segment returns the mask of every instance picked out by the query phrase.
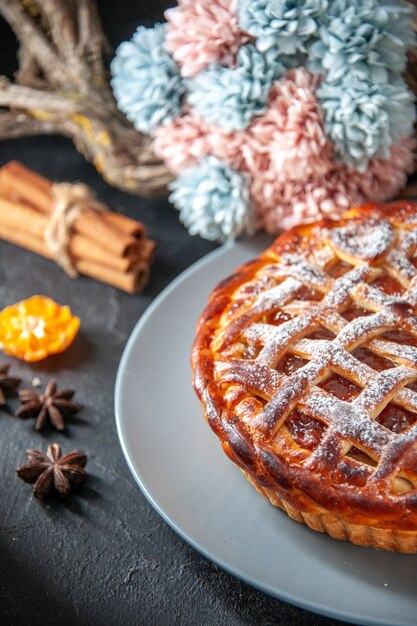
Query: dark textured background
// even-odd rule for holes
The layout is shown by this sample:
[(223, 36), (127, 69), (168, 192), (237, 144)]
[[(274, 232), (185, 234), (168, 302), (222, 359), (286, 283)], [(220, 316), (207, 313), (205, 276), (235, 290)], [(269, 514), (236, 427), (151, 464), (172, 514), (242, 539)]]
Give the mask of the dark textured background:
[[(68, 625), (72, 624), (113, 625), (293, 625), (322, 626), (341, 623), (300, 610), (252, 589), (224, 572), (201, 556), (177, 536), (148, 504), (130, 475), (119, 446), (114, 419), (113, 395), (116, 372), (125, 343), (137, 320), (155, 296), (179, 273), (216, 246), (189, 236), (179, 222), (177, 214), (166, 201), (147, 201), (121, 193), (105, 184), (90, 165), (77, 154), (69, 141), (56, 137), (27, 139), (0, 144), (0, 164), (16, 158), (52, 179), (85, 181), (112, 207), (142, 220), (158, 243), (157, 255), (150, 284), (144, 295), (130, 296), (84, 278), (72, 282), (52, 263), (0, 241), (0, 308), (39, 291), (69, 305), (82, 321), (80, 334), (68, 352), (37, 365), (26, 365), (13, 360), (13, 372), (21, 376), (27, 386), (36, 374), (45, 382), (53, 373), (62, 385), (77, 388), (76, 398), (85, 406), (78, 418), (71, 421), (67, 433), (60, 435), (49, 431), (41, 435), (34, 431), (33, 420), (21, 421), (11, 416), (17, 401), (12, 400), (8, 409), (0, 412), (0, 623), (10, 625)], [(91, 477), (84, 489), (64, 503), (51, 501), (44, 505), (32, 498), (30, 487), (16, 478), (15, 467), (24, 461), (24, 450), (29, 447), (45, 448), (50, 441), (59, 441), (64, 451), (83, 448), (89, 456), (88, 468)], [(162, 17), (167, 1), (99, 2), (105, 29), (113, 45), (130, 35), (138, 23), (151, 24)], [(15, 42), (6, 25), (0, 21), (0, 72), (12, 74), (15, 64)]]

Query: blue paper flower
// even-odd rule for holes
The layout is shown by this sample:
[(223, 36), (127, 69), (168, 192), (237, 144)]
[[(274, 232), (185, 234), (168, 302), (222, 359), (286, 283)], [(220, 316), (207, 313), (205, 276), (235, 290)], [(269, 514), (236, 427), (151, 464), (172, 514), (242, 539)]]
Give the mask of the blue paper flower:
[(170, 186), (172, 193), (169, 198), (180, 212), (180, 219), (192, 235), (198, 234), (205, 239), (222, 241), (235, 238), (244, 233), (253, 234), (254, 230), (254, 215), (251, 204), (246, 178), (231, 168), (228, 164), (212, 156), (208, 156), (198, 165), (184, 169)]
[(316, 91), (323, 110), (327, 133), (335, 148), (337, 153), (342, 160), (362, 171), (366, 169), (369, 159), (375, 156), (389, 159), (391, 145), (397, 144), (402, 137), (411, 135), (416, 116), (414, 97), (401, 77), (389, 84), (374, 84), (367, 81), (360, 81), (348, 77), (336, 84), (325, 82)]
[(263, 112), (266, 108), (270, 89), (275, 79), (281, 76), (285, 71), (284, 66), (274, 57), (273, 61), (262, 54), (251, 44), (240, 48), (237, 57), (237, 67), (231, 68), (212, 66), (188, 81), (189, 94), (187, 100), (197, 113), (201, 115), (207, 123), (218, 124), (227, 132), (245, 129), (253, 117)]
[(241, 28), (257, 39), (256, 44), (259, 50), (263, 51), (276, 44), (283, 54), (291, 55), (305, 48), (305, 43), (316, 33), (318, 26), (318, 20), (326, 10), (328, 5), (328, 0), (238, 0), (238, 15)]
[(158, 24), (152, 29), (139, 27), (130, 41), (124, 42), (120, 45), (111, 64), (112, 79), (111, 84), (119, 107), (133, 123), (136, 129), (144, 133), (151, 133), (159, 124), (172, 121), (179, 113), (181, 109), (181, 97), (186, 89), (174, 61), (165, 48), (166, 25)]
[(308, 67), (314, 71), (326, 73), (326, 81), (331, 82), (338, 81), (341, 77), (348, 73), (362, 80), (369, 80), (373, 82), (390, 82), (390, 72), (401, 73), (405, 68), (407, 60), (407, 48), (415, 45), (415, 35), (412, 24), (412, 8), (403, 2), (396, 0), (336, 0), (330, 2), (328, 11), (322, 17), (318, 40), (314, 41), (309, 48), (309, 60)]

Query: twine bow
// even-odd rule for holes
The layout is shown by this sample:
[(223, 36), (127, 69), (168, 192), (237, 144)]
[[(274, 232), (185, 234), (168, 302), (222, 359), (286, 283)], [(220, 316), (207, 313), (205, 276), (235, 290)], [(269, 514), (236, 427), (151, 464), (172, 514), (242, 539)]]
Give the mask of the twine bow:
[(54, 183), (52, 186), (52, 194), (54, 201), (54, 207), (44, 234), (44, 239), (48, 248), (53, 254), (56, 261), (71, 278), (76, 278), (78, 274), (69, 253), (69, 246), (73, 225), (76, 219), (86, 210), (103, 211), (108, 211), (107, 207), (96, 199), (89, 187), (81, 183)]

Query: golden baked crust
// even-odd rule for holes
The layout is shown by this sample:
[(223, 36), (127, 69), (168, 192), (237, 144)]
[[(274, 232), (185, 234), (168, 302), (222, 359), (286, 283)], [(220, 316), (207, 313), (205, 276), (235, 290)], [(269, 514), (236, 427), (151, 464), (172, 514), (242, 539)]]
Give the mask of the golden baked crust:
[(293, 229), (277, 239), (271, 247), (216, 287), (199, 321), (192, 353), (193, 382), (208, 421), (228, 455), (258, 490), (291, 516), (314, 529), (357, 544), (404, 552), (417, 552), (417, 205), (409, 202), (381, 206), (367, 206), (347, 212), (339, 222), (326, 221)]

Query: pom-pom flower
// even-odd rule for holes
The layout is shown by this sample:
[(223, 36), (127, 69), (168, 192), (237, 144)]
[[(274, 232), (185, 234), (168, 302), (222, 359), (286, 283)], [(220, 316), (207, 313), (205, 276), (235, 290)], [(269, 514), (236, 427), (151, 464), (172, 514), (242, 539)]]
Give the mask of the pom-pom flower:
[(339, 81), (346, 73), (360, 79), (375, 82), (389, 82), (391, 72), (401, 73), (405, 68), (407, 57), (407, 48), (415, 44), (415, 36), (412, 25), (412, 8), (403, 2), (392, 0), (335, 0), (329, 3), (328, 11), (323, 15), (319, 32), (319, 38), (313, 42), (309, 49), (309, 67), (315, 71), (326, 73), (328, 82)]
[(248, 41), (248, 37), (239, 27), (236, 12), (236, 4), (238, 0), (179, 0), (177, 7), (167, 10), (165, 14), (168, 24), (166, 44), (167, 48), (181, 68), (181, 74), (185, 77), (193, 76), (211, 64), (217, 63), (224, 66), (233, 66), (240, 46)]
[(178, 174), (184, 169), (195, 165), (206, 155), (211, 153), (209, 138), (209, 128), (199, 116), (187, 113), (169, 124), (157, 128), (153, 137), (152, 147), (156, 155), (162, 159), (173, 174)]
[(327, 217), (336, 219), (348, 208), (367, 201), (384, 202), (397, 194), (413, 166), (415, 142), (412, 138), (416, 112), (414, 98), (401, 76), (406, 64), (407, 49), (415, 44), (410, 5), (399, 0), (178, 0), (178, 6), (166, 12), (168, 24), (149, 31), (140, 27), (130, 42), (121, 45), (112, 64), (114, 90), (119, 106), (139, 130), (152, 135), (152, 148), (178, 178), (171, 184), (171, 198), (190, 233), (221, 241), (254, 231), (259, 226), (274, 234), (281, 229)]
[(159, 24), (152, 29), (139, 27), (130, 41), (124, 42), (120, 45), (111, 64), (112, 79), (111, 84), (119, 107), (133, 123), (136, 129), (145, 133), (152, 133), (157, 126), (173, 119), (178, 115), (181, 109), (181, 98), (184, 92), (184, 86), (173, 58), (168, 53), (165, 48), (166, 25)]
[(192, 235), (198, 234), (209, 240), (220, 240), (233, 239), (243, 233), (253, 234), (255, 227), (254, 216), (252, 208), (246, 179), (224, 162), (214, 157), (206, 157), (199, 165), (193, 166), (184, 170), (171, 185), (172, 192), (170, 199), (180, 212), (180, 219), (189, 230)]
[(389, 84), (371, 83), (367, 81), (350, 80), (346, 78), (339, 84), (323, 83), (316, 91), (324, 112), (327, 133), (342, 161), (362, 171), (366, 169), (369, 161), (373, 156), (388, 157), (390, 146), (398, 142), (402, 136), (411, 136), (416, 115), (413, 95), (400, 77)]
[(237, 66), (233, 68), (211, 67), (189, 80), (188, 85), (190, 92), (187, 99), (188, 103), (208, 124), (218, 124), (227, 132), (246, 128), (254, 116), (263, 112), (266, 107), (270, 89), (275, 78), (284, 72), (284, 67), (279, 63), (271, 66), (266, 59), (251, 43), (240, 49), (237, 58)]
[(342, 177), (336, 172), (329, 172), (324, 177), (299, 181), (289, 181), (282, 177), (276, 178), (270, 171), (252, 180), (251, 193), (255, 203), (260, 226), (270, 233), (275, 234), (280, 230), (289, 228), (300, 223), (311, 223), (323, 217), (336, 218), (351, 205), (359, 204), (362, 199), (359, 193), (353, 188), (348, 187)]
[(341, 214), (351, 206), (355, 206), (367, 201), (382, 202), (395, 196), (404, 185), (407, 174), (413, 171), (414, 150), (416, 143), (414, 138), (407, 137), (391, 148), (388, 159), (374, 158), (369, 162), (369, 167), (363, 174), (352, 168), (342, 165), (333, 167), (326, 175), (301, 181), (292, 181), (287, 178), (274, 176), (270, 170), (252, 179), (251, 195), (255, 203), (260, 226), (272, 234), (301, 223), (309, 223), (325, 217), (336, 219), (340, 218)]
[(290, 55), (294, 54), (299, 50), (304, 50), (306, 42), (316, 33), (318, 25), (317, 21), (327, 8), (327, 0), (240, 0), (238, 8), (240, 27), (258, 40), (257, 45), (260, 50), (265, 50), (273, 46), (278, 46), (282, 53)]
[(193, 112), (187, 111), (184, 115), (173, 122), (157, 129), (154, 134), (152, 146), (157, 156), (161, 157), (172, 172), (178, 174), (184, 169), (198, 163), (205, 156), (215, 156), (228, 162), (235, 169), (239, 171), (250, 171), (248, 164), (254, 162), (253, 147), (245, 131), (235, 131), (227, 134), (221, 127), (213, 125), (207, 125), (202, 118)]
[[(271, 90), (268, 108), (265, 114), (254, 120), (249, 130), (255, 151), (268, 156), (269, 162), (266, 167), (274, 174), (292, 180), (304, 180), (309, 177), (324, 175), (332, 166), (332, 150), (324, 129), (324, 123), (319, 104), (314, 93), (319, 80), (304, 68), (299, 68), (288, 72), (284, 78), (274, 84)], [(255, 168), (259, 170), (259, 159), (254, 162)], [(254, 176), (258, 173), (253, 171)]]
[(416, 142), (414, 138), (410, 137), (404, 137), (398, 144), (391, 147), (389, 155), (387, 159), (377, 158), (372, 158), (366, 172), (360, 173), (350, 168), (345, 168), (345, 172), (341, 171), (340, 175), (345, 177), (345, 181), (349, 183), (350, 188), (356, 188), (365, 201), (383, 202), (396, 196), (404, 186), (406, 182), (407, 175), (412, 173), (414, 169), (414, 150), (416, 146)]

